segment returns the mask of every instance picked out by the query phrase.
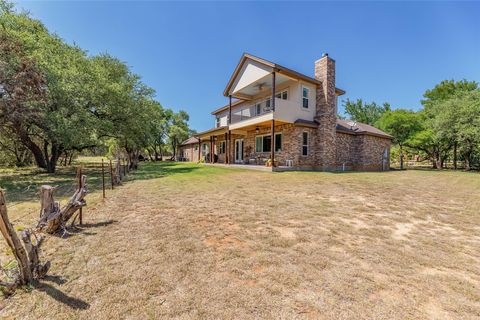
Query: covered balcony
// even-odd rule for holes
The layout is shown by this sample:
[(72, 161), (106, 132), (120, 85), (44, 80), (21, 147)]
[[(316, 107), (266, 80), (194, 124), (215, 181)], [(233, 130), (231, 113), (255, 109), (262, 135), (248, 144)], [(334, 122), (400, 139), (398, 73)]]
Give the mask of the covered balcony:
[(296, 111), (299, 107), (294, 101), (284, 100), (280, 98), (275, 98), (275, 110), (273, 110), (272, 98), (265, 99), (239, 109), (232, 110), (231, 120), (229, 128), (232, 130), (238, 129), (264, 123), (273, 120), (277, 120), (278, 123), (292, 123), (297, 120)]

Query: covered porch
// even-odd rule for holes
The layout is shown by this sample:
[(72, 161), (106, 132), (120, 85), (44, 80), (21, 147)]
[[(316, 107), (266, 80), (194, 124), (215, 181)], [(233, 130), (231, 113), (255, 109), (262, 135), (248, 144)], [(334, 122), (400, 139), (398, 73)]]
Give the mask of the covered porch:
[(277, 166), (291, 166), (292, 162), (287, 159), (283, 148), (284, 135), (290, 133), (284, 128), (290, 124), (272, 119), (266, 121), (250, 124), (238, 129), (230, 129), (227, 127), (222, 127), (213, 129), (200, 133), (196, 136), (199, 140), (199, 148), (198, 146), (199, 158), (205, 163), (214, 164), (237, 165), (266, 167)]

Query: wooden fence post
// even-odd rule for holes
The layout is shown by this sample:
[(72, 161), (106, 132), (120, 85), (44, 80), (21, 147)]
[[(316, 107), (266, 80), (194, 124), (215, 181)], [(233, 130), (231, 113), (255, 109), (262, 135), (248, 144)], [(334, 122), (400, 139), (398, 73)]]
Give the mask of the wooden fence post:
[[(83, 186), (82, 185), (82, 169), (80, 165), (77, 170), (78, 186), (78, 190), (81, 190)], [(83, 208), (81, 207), (80, 206), (79, 213), (79, 224), (82, 225), (83, 219), (83, 215), (82, 217), (83, 212)]]
[(103, 195), (103, 199), (105, 199), (105, 175), (104, 164), (104, 160), (102, 157), (102, 187)]
[(7, 243), (11, 249), (18, 263), (19, 271), (20, 269), (19, 279), (20, 285), (26, 284), (32, 282), (33, 276), (29, 260), (25, 249), (21, 243), (19, 238), (13, 227), (10, 222), (7, 213), (7, 208), (5, 199), (4, 194), (2, 190), (0, 190), (0, 230)]
[(110, 160), (110, 173), (111, 183), (111, 187), (112, 191), (114, 189), (114, 185), (113, 172), (112, 160)]

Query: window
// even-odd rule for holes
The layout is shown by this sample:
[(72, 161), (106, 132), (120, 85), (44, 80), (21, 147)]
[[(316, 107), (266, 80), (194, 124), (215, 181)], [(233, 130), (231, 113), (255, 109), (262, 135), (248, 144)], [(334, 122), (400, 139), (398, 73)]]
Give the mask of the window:
[(303, 156), (307, 156), (309, 153), (309, 133), (307, 132), (303, 132), (302, 135), (302, 154)]
[(198, 146), (196, 143), (194, 146), (194, 150), (197, 151), (198, 150)]
[(220, 117), (217, 116), (216, 119), (216, 127), (220, 127)]
[(303, 103), (302, 104), (303, 108), (309, 108), (309, 88), (305, 87), (302, 87), (302, 99)]
[(281, 92), (280, 92), (275, 95), (275, 97), (280, 99), (287, 100), (288, 98), (288, 92), (289, 91), (285, 90)]
[(207, 144), (205, 143), (203, 144), (202, 145), (202, 156), (206, 156), (207, 152)]
[(266, 103), (266, 109), (269, 110), (271, 106), (271, 100), (272, 99), (268, 98), (265, 103)]
[(260, 115), (261, 113), (261, 103), (257, 103), (256, 106), (256, 115)]
[(225, 149), (226, 143), (225, 141), (221, 141), (220, 144), (220, 150), (219, 150), (220, 152), (218, 153), (223, 154), (225, 153)]
[[(256, 136), (255, 143), (255, 151), (260, 153), (261, 152), (270, 152), (271, 150), (271, 135), (265, 135), (263, 136)], [(281, 152), (282, 146), (282, 134), (280, 133), (276, 133), (275, 136), (275, 152)]]

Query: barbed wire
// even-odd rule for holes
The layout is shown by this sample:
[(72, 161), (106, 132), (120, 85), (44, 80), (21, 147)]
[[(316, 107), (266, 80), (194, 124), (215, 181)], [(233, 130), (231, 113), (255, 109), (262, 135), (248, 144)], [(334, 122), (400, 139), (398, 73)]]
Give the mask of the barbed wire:
[[(60, 185), (55, 186), (54, 188), (61, 191), (62, 196), (68, 197), (70, 193), (78, 188), (77, 178), (73, 178), (73, 180), (71, 183), (67, 183)], [(39, 189), (33, 193), (32, 187), (37, 187), (48, 184), (50, 182), (42, 182), (37, 184), (30, 184), (21, 191), (14, 193), (18, 196), (27, 194), (32, 195), (39, 195), (40, 191)], [(81, 166), (84, 168), (88, 168), (91, 173), (97, 173), (102, 174), (102, 167), (101, 163), (94, 162), (90, 163), (85, 163)], [(36, 213), (40, 214), (39, 213), (39, 209), (33, 209), (22, 215), (11, 220), (12, 223), (22, 220), (27, 217)], [(26, 202), (19, 201), (6, 206), (7, 209), (10, 210), (23, 204)], [(109, 176), (109, 162), (107, 161), (104, 168), (105, 172), (105, 176)], [(122, 167), (123, 166), (122, 162), (118, 160), (113, 160), (112, 165), (119, 161)], [(101, 179), (99, 184), (102, 184)]]

